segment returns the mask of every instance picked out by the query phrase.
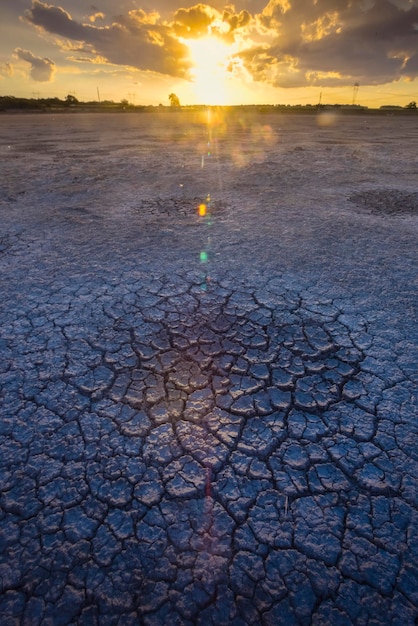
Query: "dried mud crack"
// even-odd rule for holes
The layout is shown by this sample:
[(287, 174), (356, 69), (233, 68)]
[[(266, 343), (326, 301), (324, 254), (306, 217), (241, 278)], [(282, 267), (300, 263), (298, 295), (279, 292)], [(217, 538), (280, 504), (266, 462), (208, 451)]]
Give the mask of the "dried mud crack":
[[(176, 197), (158, 197), (150, 199), (145, 199), (139, 202), (138, 207), (133, 210), (146, 218), (147, 215), (153, 216), (168, 217), (195, 217), (199, 206), (203, 202), (209, 201), (207, 197), (200, 197), (196, 196), (191, 198), (180, 194)], [(210, 212), (216, 214), (227, 208), (226, 204), (220, 200), (211, 201), (209, 196)]]
[(376, 189), (372, 190), (367, 190), (353, 194), (348, 199), (357, 205), (366, 209), (374, 214), (383, 216), (386, 215), (392, 216), (401, 215), (414, 215), (418, 214), (418, 192), (408, 192), (397, 189)]
[(417, 194), (412, 182), (417, 130), (413, 116), (340, 115), (321, 121), (321, 115), (285, 115), (279, 112), (226, 112), (225, 118), (184, 110), (177, 112), (0, 116), (5, 149), (1, 163), (0, 308), (0, 625), (49, 626), (404, 626), (418, 623), (418, 459), (416, 245)]
[[(160, 276), (112, 285), (51, 286), (48, 304), (40, 291), (24, 316), (16, 314), (3, 339), (8, 357), (2, 364), (3, 397), (10, 416), (2, 421), (3, 462), (2, 538), (13, 567), (3, 566), (2, 579), (5, 615), (39, 613), (43, 621), (56, 621), (63, 610), (66, 624), (81, 624), (92, 618), (104, 624), (133, 619), (145, 624), (280, 623), (283, 614), (296, 616), (292, 623), (304, 623), (313, 613), (316, 624), (328, 624), (330, 613), (352, 618), (350, 594), (366, 588), (371, 607), (383, 604), (388, 612), (400, 592), (406, 611), (414, 593), (408, 578), (408, 556), (397, 548), (405, 539), (411, 519), (417, 514), (413, 497), (408, 497), (407, 478), (398, 471), (399, 451), (392, 455), (388, 441), (402, 445), (404, 423), (399, 423), (397, 434), (383, 415), (391, 394), (372, 355), (374, 342), (365, 323), (346, 316), (332, 301), (307, 302), (272, 279), (258, 289), (227, 276), (203, 284), (198, 273), (187, 276)], [(392, 380), (408, 394), (408, 375)], [(370, 571), (367, 559), (377, 559), (381, 567)], [(360, 530), (354, 522), (363, 515)]]

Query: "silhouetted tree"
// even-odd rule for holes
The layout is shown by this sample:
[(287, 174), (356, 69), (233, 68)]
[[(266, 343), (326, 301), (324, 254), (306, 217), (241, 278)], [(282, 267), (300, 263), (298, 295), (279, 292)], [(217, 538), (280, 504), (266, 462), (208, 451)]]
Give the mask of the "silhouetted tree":
[(417, 109), (417, 103), (415, 101), (411, 101), (405, 108), (408, 109)]
[(176, 108), (181, 106), (180, 103), (180, 101), (176, 94), (172, 93), (170, 93), (168, 97), (170, 102), (170, 106), (172, 107), (176, 107)]
[(68, 94), (65, 99), (65, 102), (69, 105), (77, 104), (78, 103), (78, 99), (73, 95), (72, 94)]

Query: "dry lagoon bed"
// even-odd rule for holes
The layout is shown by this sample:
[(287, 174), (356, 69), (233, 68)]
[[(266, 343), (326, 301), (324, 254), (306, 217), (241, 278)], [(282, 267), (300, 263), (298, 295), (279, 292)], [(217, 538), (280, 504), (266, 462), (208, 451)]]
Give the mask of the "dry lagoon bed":
[(418, 486), (417, 343), (418, 117), (232, 114), (215, 111), (123, 114), (1, 115), (0, 266), (2, 284), (0, 358), (1, 416), (0, 605), (1, 625), (275, 625), (412, 625), (418, 621)]

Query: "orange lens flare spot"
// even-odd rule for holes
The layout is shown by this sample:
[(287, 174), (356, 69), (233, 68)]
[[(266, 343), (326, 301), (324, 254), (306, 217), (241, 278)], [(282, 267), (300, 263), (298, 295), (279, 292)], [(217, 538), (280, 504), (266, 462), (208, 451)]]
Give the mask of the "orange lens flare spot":
[(198, 212), (200, 217), (204, 217), (206, 215), (207, 209), (206, 205), (202, 203), (202, 204), (199, 205)]

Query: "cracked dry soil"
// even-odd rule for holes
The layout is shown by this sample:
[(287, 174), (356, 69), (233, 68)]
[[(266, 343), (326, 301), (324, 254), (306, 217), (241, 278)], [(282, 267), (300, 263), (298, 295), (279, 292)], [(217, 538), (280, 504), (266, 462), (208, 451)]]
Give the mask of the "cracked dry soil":
[(343, 117), (324, 127), (315, 116), (179, 114), (1, 116), (2, 159), (0, 264), (2, 285), (0, 359), (1, 410), (0, 609), (2, 625), (287, 625), (415, 624), (418, 618), (417, 402), (416, 245), (416, 159), (411, 138), (418, 133), (415, 118)]

